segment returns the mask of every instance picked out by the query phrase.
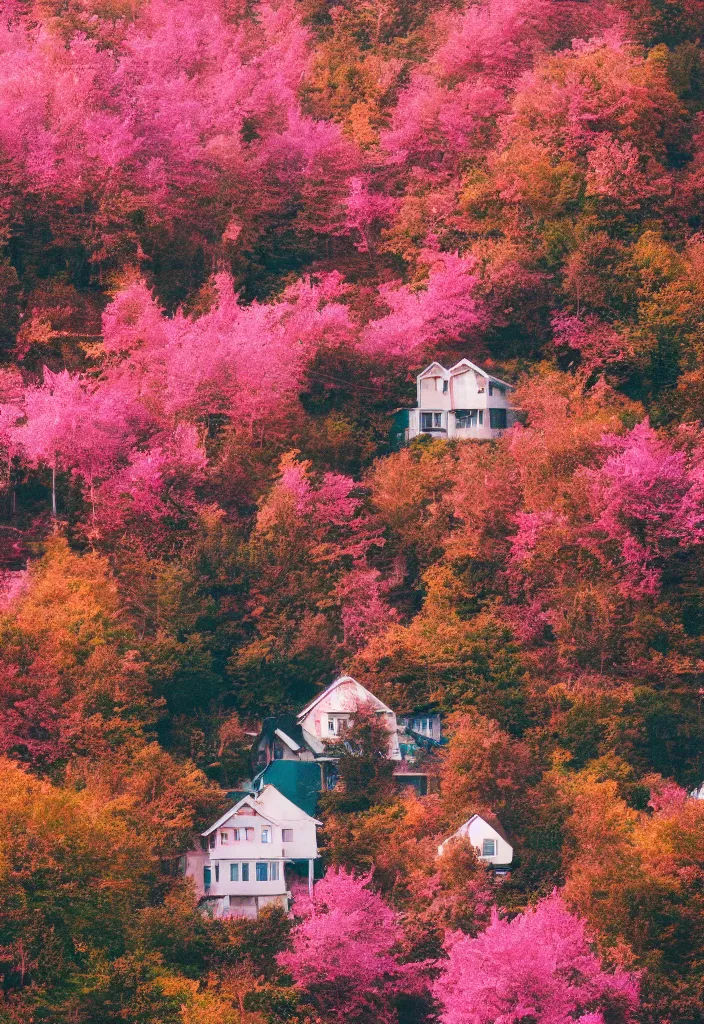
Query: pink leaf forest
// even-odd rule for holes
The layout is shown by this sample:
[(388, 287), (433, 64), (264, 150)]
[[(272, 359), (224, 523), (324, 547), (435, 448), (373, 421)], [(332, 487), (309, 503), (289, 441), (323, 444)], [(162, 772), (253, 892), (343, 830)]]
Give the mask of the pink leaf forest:
[(0, 1024), (700, 1024), (704, 1019), (704, 0), (0, 0)]

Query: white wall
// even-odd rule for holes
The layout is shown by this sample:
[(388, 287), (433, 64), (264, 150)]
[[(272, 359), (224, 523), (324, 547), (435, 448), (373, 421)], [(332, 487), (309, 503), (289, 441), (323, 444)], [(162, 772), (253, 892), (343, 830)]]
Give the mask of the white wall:
[[(299, 719), (301, 726), (306, 734), (319, 741), (334, 740), (339, 733), (338, 724), (341, 718), (351, 719), (359, 705), (370, 702), (379, 709), (379, 716), (389, 733), (389, 757), (394, 760), (400, 760), (400, 752), (398, 742), (396, 716), (358, 682), (350, 678), (344, 680), (337, 686), (333, 688), (304, 716)], [(333, 722), (334, 732), (329, 729), (329, 722)]]
[[(447, 846), (455, 838), (468, 838), (477, 851), (478, 856), (483, 862), (498, 865), (509, 865), (513, 859), (513, 847), (500, 836), (492, 826), (479, 816), (475, 815), (451, 836), (438, 847), (438, 852), (441, 856)], [(494, 840), (496, 853), (492, 856), (488, 857), (482, 854), (483, 842), (484, 838)]]

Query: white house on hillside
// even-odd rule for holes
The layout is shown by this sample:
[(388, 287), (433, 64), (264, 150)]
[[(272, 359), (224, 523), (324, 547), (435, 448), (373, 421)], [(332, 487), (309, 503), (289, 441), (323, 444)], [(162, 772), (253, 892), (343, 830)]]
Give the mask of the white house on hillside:
[(400, 760), (400, 755), (396, 717), (395, 713), (385, 704), (351, 676), (341, 676), (313, 700), (298, 714), (297, 719), (306, 743), (314, 750), (321, 753), (325, 751), (324, 740), (335, 740), (347, 726), (351, 725), (353, 715), (361, 705), (367, 705), (372, 707), (389, 734), (389, 759)]
[(179, 873), (194, 879), (197, 893), (216, 917), (231, 916), (256, 917), (260, 908), (275, 902), (288, 911), (290, 894), (287, 888), (285, 868), (293, 862), (307, 862), (309, 883), (312, 884), (314, 860), (318, 857), (317, 828), (321, 823), (291, 802), (273, 786), (267, 785), (256, 796), (246, 795), (202, 834), (206, 849), (191, 852), (180, 858)]
[(330, 755), (326, 741), (335, 741), (346, 726), (350, 725), (359, 705), (371, 705), (389, 732), (389, 758), (396, 761), (401, 759), (396, 716), (391, 709), (351, 676), (344, 675), (338, 678), (308, 704), (296, 715), (283, 715), (265, 720), (254, 747), (254, 760), (257, 767), (263, 767), (275, 760), (286, 760), (331, 762), (337, 760)]
[(442, 856), (449, 844), (460, 838), (468, 838), (475, 849), (478, 859), (500, 870), (508, 868), (513, 859), (513, 848), (499, 821), (492, 814), (486, 813), (484, 815), (474, 814), (454, 833), (443, 842), (438, 848), (438, 855)]
[(489, 373), (467, 359), (462, 359), (449, 369), (434, 361), (417, 378), (417, 408), (397, 413), (397, 434), (402, 428), (406, 442), (423, 433), (443, 438), (474, 439), (492, 439), (514, 423), (515, 415), (509, 401), (513, 386)]

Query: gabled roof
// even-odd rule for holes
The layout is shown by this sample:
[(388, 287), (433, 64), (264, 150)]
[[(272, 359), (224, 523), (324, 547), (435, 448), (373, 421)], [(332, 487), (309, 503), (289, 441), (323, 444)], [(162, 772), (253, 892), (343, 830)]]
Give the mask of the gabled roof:
[(421, 372), (417, 377), (422, 377), (429, 373), (432, 369), (437, 368), (441, 370), (443, 374), (450, 372), (443, 365), (436, 361), (434, 361)]
[(478, 818), (482, 820), (492, 827), (497, 833), (508, 845), (513, 846), (512, 841), (495, 815), (492, 812), (486, 811), (479, 814), (475, 814), (469, 819), (470, 823), (473, 819)]
[(266, 784), (260, 792), (255, 796), (248, 794), (221, 816), (217, 821), (201, 834), (205, 838), (224, 824), (244, 806), (248, 806), (269, 823), (279, 825), (304, 818), (308, 818), (318, 825), (323, 824), (296, 805), (280, 792), (272, 784)]
[(469, 360), (464, 358), (450, 368), (449, 373), (451, 374), (459, 372), (460, 368), (468, 368), (473, 370), (487, 379), (511, 390), (514, 390), (514, 386), (491, 374)]
[(320, 827), (322, 823), (293, 802), (272, 784), (267, 783), (256, 796), (256, 801), (262, 805), (267, 815), (277, 824), (284, 824), (291, 821), (299, 821), (307, 818)]
[(255, 742), (257, 746), (263, 738), (271, 742), (276, 735), (294, 751), (306, 749), (306, 742), (301, 728), (295, 715), (289, 713), (266, 718), (263, 722), (261, 731)]
[(263, 812), (261, 807), (257, 807), (255, 798), (248, 794), (226, 812), (212, 825), (208, 829), (201, 833), (202, 836), (207, 836), (221, 826), (234, 815), (244, 806), (247, 805), (260, 815), (268, 820), (273, 824), (278, 824), (275, 820), (269, 817)]
[(297, 717), (299, 723), (321, 700), (343, 683), (347, 683), (351, 682), (358, 686), (374, 701), (381, 705), (382, 709), (390, 713), (393, 713), (389, 707), (383, 702), (352, 677), (348, 675), (344, 675), (339, 677), (300, 711)]

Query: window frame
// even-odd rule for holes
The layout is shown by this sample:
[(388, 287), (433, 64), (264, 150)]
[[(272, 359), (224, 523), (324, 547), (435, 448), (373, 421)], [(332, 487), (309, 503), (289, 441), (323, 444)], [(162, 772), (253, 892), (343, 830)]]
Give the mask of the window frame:
[(250, 878), (249, 866), (250, 868), (249, 862), (241, 862), (241, 882), (249, 882)]
[(240, 882), (239, 873), (239, 862), (230, 862), (230, 882)]
[(268, 873), (268, 866), (267, 862), (257, 861), (255, 865), (255, 882), (265, 882), (269, 880)]
[[(482, 843), (482, 857), (493, 857), (497, 855), (497, 841), (492, 838), (483, 838)], [(489, 844), (491, 845), (491, 853), (486, 849)]]
[(294, 843), (294, 830), (285, 828), (282, 831), (282, 843)]
[(272, 839), (271, 828), (267, 826), (268, 827), (262, 827), (261, 832), (261, 843), (270, 845), (272, 843)]

